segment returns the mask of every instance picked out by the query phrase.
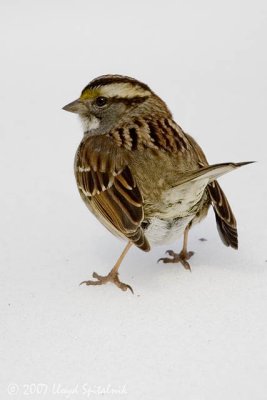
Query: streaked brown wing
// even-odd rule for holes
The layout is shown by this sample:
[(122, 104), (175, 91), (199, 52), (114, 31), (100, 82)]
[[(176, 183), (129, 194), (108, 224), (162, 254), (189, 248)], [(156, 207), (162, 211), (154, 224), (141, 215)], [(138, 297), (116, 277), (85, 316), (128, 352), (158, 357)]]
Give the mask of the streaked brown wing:
[(141, 227), (141, 223), (144, 217), (143, 204), (143, 199), (129, 168), (126, 163), (120, 150), (110, 145), (106, 146), (104, 139), (94, 138), (90, 138), (81, 144), (76, 156), (75, 169), (75, 173), (78, 186), (83, 199), (90, 209), (105, 226), (112, 232), (127, 238), (144, 251), (148, 251), (150, 247), (148, 242)]

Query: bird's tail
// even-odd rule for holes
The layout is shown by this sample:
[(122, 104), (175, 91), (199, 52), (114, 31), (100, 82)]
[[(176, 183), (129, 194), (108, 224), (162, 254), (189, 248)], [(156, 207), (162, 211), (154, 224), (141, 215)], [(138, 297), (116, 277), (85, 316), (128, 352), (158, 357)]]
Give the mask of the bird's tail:
[(221, 239), (224, 244), (229, 247), (236, 249), (238, 248), (238, 238), (237, 225), (235, 217), (228, 201), (225, 195), (218, 182), (215, 180), (207, 186), (207, 191), (209, 195), (214, 211), (216, 219), (217, 229)]
[(254, 162), (251, 162), (229, 163), (216, 164), (204, 167), (196, 171), (188, 173), (188, 176), (185, 176), (183, 181), (178, 184), (181, 185), (185, 188), (192, 185), (202, 189), (206, 188), (215, 213), (218, 232), (223, 242), (226, 246), (230, 246), (236, 249), (238, 248), (238, 237), (236, 220), (226, 197), (224, 193), (216, 179), (221, 176), (235, 169)]
[(180, 185), (190, 181), (191, 182), (202, 180), (207, 180), (208, 184), (212, 182), (221, 176), (238, 168), (255, 162), (256, 161), (247, 161), (249, 162), (232, 163), (232, 162), (216, 164), (206, 166), (195, 171), (184, 175), (184, 179), (178, 184)]

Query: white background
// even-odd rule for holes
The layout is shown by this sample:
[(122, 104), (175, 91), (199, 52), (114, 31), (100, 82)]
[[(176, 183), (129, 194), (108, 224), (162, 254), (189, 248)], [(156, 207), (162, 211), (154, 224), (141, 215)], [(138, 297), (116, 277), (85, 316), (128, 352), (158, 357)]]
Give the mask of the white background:
[[(0, 1), (1, 72), (0, 76), (1, 200), (1, 398), (6, 399), (8, 383), (15, 384), (13, 398), (68, 398), (62, 391), (73, 390), (71, 399), (86, 398), (82, 385), (93, 390), (121, 389), (121, 394), (109, 394), (104, 398), (217, 400), (226, 399), (266, 399), (267, 349), (267, 315), (266, 146), (267, 124), (266, 119), (267, 59), (266, 55), (267, 11), (266, 1), (118, 1), (28, 1)], [(82, 135), (80, 124), (75, 116), (60, 109), (78, 96), (81, 90), (92, 78), (107, 73), (127, 74), (145, 82), (167, 102), (179, 124), (199, 141), (211, 162), (258, 160), (257, 164), (247, 166), (220, 179), (238, 220), (240, 247), (238, 251), (227, 248), (219, 240), (213, 213), (190, 233), (190, 249), (197, 253), (191, 260), (192, 274), (177, 265), (155, 263), (167, 248), (159, 247), (147, 254), (135, 249), (131, 250), (121, 268), (121, 279), (134, 287), (135, 294), (121, 292), (113, 285), (94, 287), (78, 286), (79, 282), (90, 277), (94, 270), (103, 274), (108, 272), (123, 248), (123, 243), (111, 235), (88, 211), (79, 198), (73, 174), (73, 157)], [(45, 383), (47, 394), (26, 396), (29, 383)], [(177, 251), (182, 244), (176, 242), (173, 246)], [(90, 398), (100, 398), (92, 392)]]

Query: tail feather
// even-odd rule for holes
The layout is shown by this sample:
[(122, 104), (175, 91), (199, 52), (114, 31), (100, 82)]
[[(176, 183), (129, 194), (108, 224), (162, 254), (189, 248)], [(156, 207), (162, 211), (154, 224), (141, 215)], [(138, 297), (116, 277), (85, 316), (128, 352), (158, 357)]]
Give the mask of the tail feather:
[(231, 247), (235, 249), (238, 249), (238, 235), (237, 228), (234, 228), (225, 223), (217, 214), (215, 209), (214, 209), (216, 220), (218, 233), (222, 241), (227, 247)]
[(249, 164), (254, 163), (254, 161), (251, 161), (247, 162), (242, 162), (236, 163), (230, 162), (210, 165), (206, 165), (199, 169), (184, 174), (183, 179), (180, 178), (179, 185), (185, 184), (185, 183), (189, 182), (205, 180), (209, 183), (213, 182), (215, 180), (221, 176), (229, 172), (241, 167)]
[(222, 241), (226, 246), (230, 246), (237, 250), (238, 247), (238, 237), (236, 221), (233, 213), (226, 197), (224, 193), (216, 180), (220, 176), (236, 168), (255, 162), (255, 161), (235, 163), (229, 163), (217, 164), (210, 166), (209, 165), (204, 153), (198, 144), (190, 135), (186, 134), (187, 138), (191, 144), (199, 163), (200, 169), (185, 180), (187, 181), (194, 179), (195, 180), (208, 179), (207, 191), (215, 213), (218, 231)]
[(207, 188), (213, 207), (215, 214), (217, 226), (218, 231), (222, 241), (225, 245), (237, 249), (238, 247), (238, 240), (237, 225), (235, 217), (232, 211), (228, 201), (222, 189), (217, 181), (214, 181), (208, 185)]

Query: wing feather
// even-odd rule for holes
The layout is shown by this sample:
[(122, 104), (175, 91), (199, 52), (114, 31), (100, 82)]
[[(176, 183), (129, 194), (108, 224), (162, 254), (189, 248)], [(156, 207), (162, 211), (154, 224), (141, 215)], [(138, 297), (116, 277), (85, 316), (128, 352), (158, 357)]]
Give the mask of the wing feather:
[(82, 197), (88, 207), (105, 226), (112, 232), (129, 239), (137, 246), (145, 251), (151, 250), (149, 244), (144, 234), (141, 224), (144, 218), (143, 199), (129, 168), (122, 154), (123, 150), (112, 146), (109, 139), (108, 147), (106, 144), (105, 138), (93, 137), (83, 141), (78, 149), (75, 161), (75, 173), (78, 186)]

